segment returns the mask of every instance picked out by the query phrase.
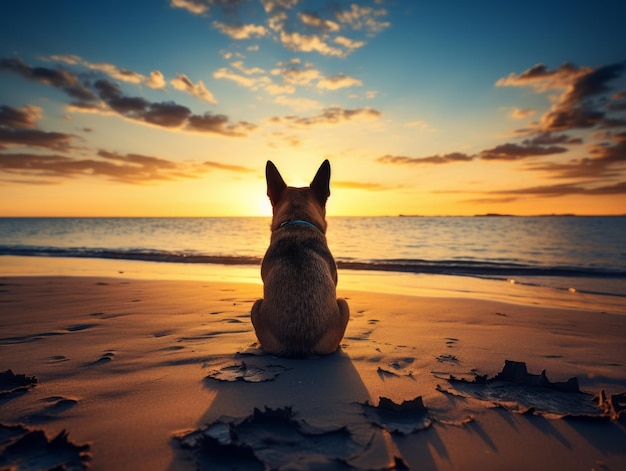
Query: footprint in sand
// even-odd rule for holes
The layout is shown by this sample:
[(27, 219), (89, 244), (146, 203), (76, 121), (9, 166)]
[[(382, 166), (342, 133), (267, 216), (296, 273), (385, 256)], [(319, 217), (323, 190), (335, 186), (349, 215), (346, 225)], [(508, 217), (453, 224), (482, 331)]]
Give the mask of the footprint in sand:
[(113, 360), (114, 356), (115, 358), (115, 353), (112, 351), (106, 351), (98, 360), (91, 362), (86, 363), (85, 366), (95, 366), (104, 364), (108, 363)]
[(70, 359), (62, 355), (55, 355), (53, 356), (47, 357), (45, 363), (50, 364), (58, 363), (68, 361)]
[(447, 347), (450, 348), (454, 348), (459, 341), (459, 339), (458, 338), (454, 338), (448, 337), (449, 338), (445, 338)]
[(68, 327), (65, 329), (69, 332), (75, 332), (84, 330), (92, 328), (97, 326), (100, 324), (76, 324), (76, 325)]

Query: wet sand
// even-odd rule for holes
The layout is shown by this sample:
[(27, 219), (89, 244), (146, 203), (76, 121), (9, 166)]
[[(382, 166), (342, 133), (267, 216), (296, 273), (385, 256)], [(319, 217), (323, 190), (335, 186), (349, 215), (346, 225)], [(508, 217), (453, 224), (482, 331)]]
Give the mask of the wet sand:
[(64, 465), (69, 469), (227, 469), (524, 469), (626, 469), (626, 425), (622, 411), (626, 389), (626, 316), (602, 312), (510, 304), (480, 299), (433, 297), (339, 290), (339, 295), (348, 299), (352, 314), (340, 351), (328, 357), (307, 360), (281, 359), (259, 350), (250, 320), (250, 308), (263, 290), (259, 284), (82, 277), (4, 277), (0, 279), (0, 415), (0, 468), (33, 469)]

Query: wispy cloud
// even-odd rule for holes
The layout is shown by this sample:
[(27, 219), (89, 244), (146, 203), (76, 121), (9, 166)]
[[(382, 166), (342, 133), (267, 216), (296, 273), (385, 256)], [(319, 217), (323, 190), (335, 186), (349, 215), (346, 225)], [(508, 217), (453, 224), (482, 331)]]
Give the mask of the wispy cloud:
[(341, 181), (333, 181), (333, 187), (354, 190), (379, 191), (392, 189), (391, 187), (377, 183), (369, 182), (342, 181)]
[(468, 154), (455, 152), (456, 153), (445, 154), (441, 155), (439, 154), (423, 157), (413, 157), (403, 156), (385, 155), (377, 159), (378, 162), (387, 164), (406, 165), (438, 164), (445, 164), (461, 162), (468, 162), (473, 160), (476, 157)]
[[(210, 22), (215, 29), (235, 40), (245, 40), (269, 37), (291, 51), (320, 54), (325, 56), (344, 57), (366, 44), (361, 37), (354, 37), (353, 32), (362, 36), (372, 37), (390, 26), (390, 22), (385, 20), (388, 13), (386, 9), (352, 3), (348, 9), (337, 8), (329, 16), (317, 11), (302, 11), (299, 0), (261, 0), (262, 12), (255, 12), (253, 6), (247, 4), (245, 9), (240, 7), (244, 2), (223, 0), (170, 0), (170, 7), (184, 9), (193, 14), (208, 17), (218, 17)], [(259, 24), (260, 13), (265, 13), (265, 24)], [(212, 6), (220, 7), (217, 12), (212, 10)]]
[(261, 37), (266, 35), (268, 31), (263, 25), (247, 24), (243, 25), (239, 24), (230, 24), (218, 21), (213, 21), (212, 26), (221, 32), (236, 40), (248, 39), (252, 37)]
[(47, 184), (60, 183), (69, 178), (85, 177), (109, 180), (129, 184), (142, 184), (176, 180), (198, 178), (203, 174), (212, 170), (227, 171), (242, 173), (252, 171), (246, 167), (210, 161), (200, 163), (194, 162), (176, 162), (158, 157), (135, 154), (121, 154), (113, 151), (101, 150), (91, 158), (78, 158), (57, 154), (10, 153), (0, 155), (0, 172), (9, 175), (18, 175), (23, 178), (17, 181), (13, 176), (11, 181), (28, 184), (35, 184), (43, 182)]
[(170, 83), (175, 89), (184, 91), (193, 96), (212, 104), (216, 104), (217, 102), (214, 96), (206, 87), (202, 80), (199, 80), (195, 85), (186, 75), (178, 73), (176, 77), (171, 80)]
[(79, 65), (91, 70), (102, 72), (112, 78), (120, 81), (139, 85), (143, 84), (155, 89), (164, 88), (166, 84), (161, 71), (152, 71), (148, 77), (137, 72), (122, 68), (110, 63), (92, 63), (77, 55), (52, 55), (43, 59), (45, 59), (72, 65)]
[(204, 14), (209, 11), (209, 6), (212, 2), (208, 0), (170, 0), (170, 5), (174, 8), (179, 8), (184, 9), (194, 14), (200, 15)]
[(324, 78), (318, 81), (317, 87), (321, 89), (334, 90), (350, 87), (357, 86), (361, 86), (362, 84), (361, 80), (359, 80), (341, 73), (334, 76)]
[(284, 124), (292, 126), (302, 127), (306, 128), (321, 125), (335, 125), (354, 120), (376, 120), (380, 118), (381, 112), (372, 108), (345, 109), (340, 107), (331, 107), (323, 110), (320, 114), (308, 117), (287, 116), (270, 118), (269, 122), (273, 124)]

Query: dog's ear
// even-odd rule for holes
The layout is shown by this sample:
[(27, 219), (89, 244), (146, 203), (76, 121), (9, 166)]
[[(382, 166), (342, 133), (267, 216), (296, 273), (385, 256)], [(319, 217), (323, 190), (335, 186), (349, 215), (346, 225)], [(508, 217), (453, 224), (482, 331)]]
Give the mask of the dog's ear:
[(321, 165), (316, 174), (313, 180), (310, 185), (311, 190), (312, 189), (315, 196), (318, 200), (322, 206), (324, 206), (330, 194), (329, 184), (330, 180), (330, 174), (331, 170), (329, 161), (325, 160)]
[(272, 206), (275, 206), (278, 202), (283, 191), (287, 186), (275, 165), (271, 161), (267, 161), (266, 168), (267, 194), (271, 202)]

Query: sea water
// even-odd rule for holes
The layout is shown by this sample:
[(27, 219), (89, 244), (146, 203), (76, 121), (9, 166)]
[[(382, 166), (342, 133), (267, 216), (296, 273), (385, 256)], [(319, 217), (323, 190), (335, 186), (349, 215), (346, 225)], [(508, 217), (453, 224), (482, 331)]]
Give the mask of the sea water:
[[(582, 293), (608, 297), (619, 306), (626, 303), (626, 216), (544, 216), (536, 217), (482, 216), (475, 217), (328, 217), (327, 239), (341, 272), (349, 274), (383, 274), (387, 276), (412, 274), (412, 278), (395, 278), (407, 280), (409, 293), (412, 280), (420, 276), (435, 275), (443, 286), (452, 280), (462, 285), (464, 280), (494, 280), (502, 283), (544, 288), (565, 293)], [(200, 268), (215, 266), (254, 270), (255, 276), (269, 241), (269, 218), (249, 217), (245, 218), (0, 218), (0, 265), (11, 257), (34, 257), (130, 261), (142, 261), (147, 272), (158, 263), (161, 270), (168, 265), (175, 272), (187, 267), (190, 272), (202, 273)], [(511, 289), (501, 284), (502, 292)]]

